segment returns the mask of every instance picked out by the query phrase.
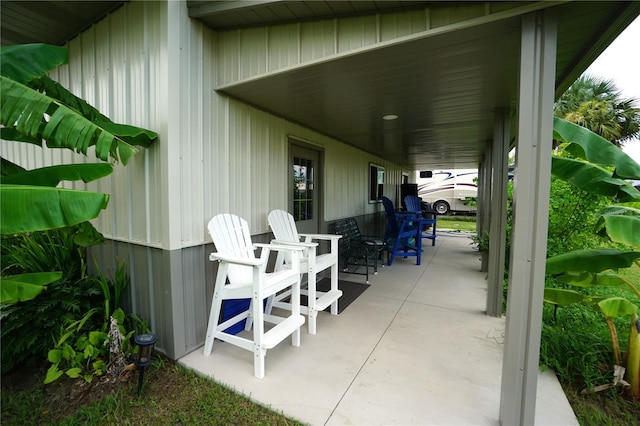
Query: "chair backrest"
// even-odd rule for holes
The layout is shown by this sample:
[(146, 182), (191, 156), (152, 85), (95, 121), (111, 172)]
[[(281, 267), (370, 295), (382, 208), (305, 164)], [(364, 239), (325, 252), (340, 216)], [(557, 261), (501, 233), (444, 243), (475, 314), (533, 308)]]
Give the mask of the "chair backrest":
[[(241, 258), (252, 259), (256, 259), (247, 221), (233, 214), (219, 214), (212, 218), (208, 224), (208, 230), (218, 253)], [(236, 283), (245, 282), (252, 279), (252, 268), (248, 266), (229, 265), (228, 276), (230, 283)]]
[(356, 219), (351, 217), (335, 222), (335, 233), (343, 236), (339, 241), (339, 250), (342, 252), (349, 250), (353, 246), (359, 243), (362, 239), (362, 237)]
[[(276, 240), (290, 242), (300, 242), (300, 237), (298, 233), (294, 218), (291, 214), (283, 210), (272, 210), (268, 216), (268, 222)], [(283, 255), (285, 263), (289, 264), (291, 261), (291, 252), (279, 252), (278, 255)], [(303, 250), (302, 258), (307, 257), (307, 250)]]
[(408, 195), (404, 197), (404, 202), (406, 206), (407, 211), (412, 212), (414, 212), (420, 214), (422, 213), (422, 208), (420, 199), (417, 196), (413, 195)]
[(382, 202), (384, 206), (387, 218), (387, 232), (393, 234), (399, 234), (399, 226), (392, 200), (384, 196), (382, 198)]
[(282, 210), (272, 210), (268, 216), (268, 221), (276, 240), (291, 242), (300, 242), (299, 236), (295, 222), (295, 221), (292, 215), (286, 211)]

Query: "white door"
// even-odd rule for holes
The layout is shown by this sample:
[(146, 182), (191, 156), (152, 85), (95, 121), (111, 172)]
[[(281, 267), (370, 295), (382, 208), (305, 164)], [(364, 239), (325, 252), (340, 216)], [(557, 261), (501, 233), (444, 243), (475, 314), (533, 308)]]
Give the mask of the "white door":
[(316, 233), (320, 232), (320, 216), (321, 190), (320, 186), (321, 178), (320, 151), (294, 144), (290, 144), (290, 181), (289, 211), (294, 217), (298, 231), (301, 233)]

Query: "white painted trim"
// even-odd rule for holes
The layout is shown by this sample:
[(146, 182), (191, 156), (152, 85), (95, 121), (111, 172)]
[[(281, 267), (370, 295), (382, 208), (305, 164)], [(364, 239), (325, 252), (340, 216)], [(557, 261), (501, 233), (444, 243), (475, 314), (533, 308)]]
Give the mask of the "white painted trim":
[(173, 250), (181, 248), (181, 236), (182, 210), (175, 207), (181, 205), (181, 148), (183, 111), (181, 99), (181, 94), (185, 80), (182, 75), (182, 27), (180, 18), (183, 12), (183, 6), (181, 2), (170, 1), (165, 4), (167, 8), (165, 17), (167, 28), (166, 41), (167, 45), (165, 57), (167, 73), (162, 73), (163, 79), (161, 86), (166, 87), (166, 93), (161, 104), (166, 106), (166, 115), (161, 121), (167, 124), (166, 133), (168, 139), (158, 141), (162, 152), (161, 207), (162, 225), (161, 238), (163, 250)]

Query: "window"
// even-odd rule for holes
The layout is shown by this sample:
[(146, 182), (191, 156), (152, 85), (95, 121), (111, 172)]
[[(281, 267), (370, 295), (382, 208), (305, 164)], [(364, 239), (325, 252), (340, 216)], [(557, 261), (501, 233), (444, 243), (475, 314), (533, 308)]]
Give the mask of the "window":
[(293, 197), (294, 211), (293, 216), (296, 221), (307, 220), (313, 219), (313, 206), (314, 184), (314, 167), (313, 160), (298, 157), (294, 157), (293, 172), (293, 180), (294, 178), (293, 189), (294, 193)]
[(384, 167), (371, 163), (370, 162), (369, 175), (370, 173), (369, 180), (370, 185), (369, 192), (369, 203), (376, 203), (381, 202), (381, 199), (384, 194), (383, 190), (384, 184), (385, 171)]

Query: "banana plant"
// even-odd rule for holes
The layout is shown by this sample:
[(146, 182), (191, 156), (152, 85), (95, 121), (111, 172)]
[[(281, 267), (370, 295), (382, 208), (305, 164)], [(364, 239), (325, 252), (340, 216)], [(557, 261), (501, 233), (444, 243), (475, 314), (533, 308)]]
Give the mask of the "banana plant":
[[(115, 123), (96, 109), (49, 77), (48, 73), (57, 67), (68, 63), (68, 52), (67, 48), (40, 44), (6, 46), (0, 49), (0, 124), (0, 137), (4, 140), (70, 150), (87, 155), (89, 147), (94, 147), (96, 157), (105, 163), (61, 165), (28, 170), (3, 158), (0, 164), (0, 196), (2, 203), (0, 222), (0, 234), (5, 235), (74, 226), (95, 218), (107, 207), (110, 195), (94, 192), (65, 189), (57, 186), (64, 181), (78, 181), (89, 182), (109, 175), (113, 170), (113, 163), (121, 162), (125, 166), (138, 151), (136, 146), (148, 148), (157, 138), (157, 133), (137, 127)], [(20, 301), (37, 296), (35, 287), (47, 285), (41, 277), (14, 276), (11, 281), (2, 280), (2, 303), (13, 303), (17, 294)], [(83, 227), (89, 235), (98, 232), (89, 224)]]
[[(552, 160), (552, 173), (558, 177), (585, 191), (609, 196), (621, 205), (610, 205), (601, 212), (594, 232), (626, 247), (630, 250), (604, 249), (580, 250), (566, 253), (547, 259), (546, 273), (555, 277), (558, 282), (584, 288), (615, 286), (627, 286), (640, 300), (640, 285), (617, 274), (617, 270), (631, 267), (634, 263), (640, 266), (640, 194), (627, 180), (640, 179), (640, 165), (617, 147), (591, 131), (559, 118), (554, 118), (554, 138), (565, 145), (565, 150), (575, 158), (555, 156)], [(545, 302), (561, 306), (573, 303), (585, 303), (596, 307), (604, 316), (610, 332), (616, 365), (623, 365), (623, 360), (613, 319), (620, 316), (631, 316), (628, 350), (626, 356), (626, 371), (630, 395), (640, 399), (640, 322), (638, 318), (638, 306), (625, 298), (602, 296), (587, 296), (573, 290), (553, 288), (546, 288), (544, 298)]]

